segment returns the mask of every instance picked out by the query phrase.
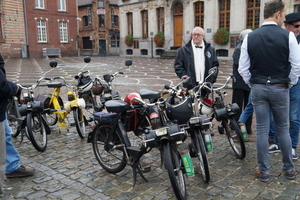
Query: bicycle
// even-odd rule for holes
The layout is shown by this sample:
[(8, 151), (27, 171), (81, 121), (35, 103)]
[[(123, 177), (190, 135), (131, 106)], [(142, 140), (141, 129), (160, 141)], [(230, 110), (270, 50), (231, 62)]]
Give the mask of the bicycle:
[[(227, 94), (227, 92), (222, 90), (227, 86), (229, 82), (233, 77), (232, 74), (226, 78), (226, 82), (222, 86), (214, 88), (212, 84), (208, 82), (205, 82), (200, 85), (198, 90), (208, 90), (209, 92), (206, 96), (200, 95), (196, 96), (198, 103), (198, 109), (201, 114), (205, 114), (211, 117), (211, 120), (215, 119), (222, 123), (218, 127), (218, 132), (221, 134), (226, 134), (228, 140), (234, 152), (240, 160), (241, 159), (245, 158), (246, 154), (245, 144), (242, 135), (241, 131), (235, 119), (234, 120), (234, 115), (239, 112), (239, 106), (235, 103), (224, 104), (224, 98)], [(218, 95), (215, 97), (214, 93)]]
[[(127, 164), (131, 166), (133, 170), (134, 186), (136, 183), (136, 176), (138, 172), (146, 182), (147, 180), (142, 172), (149, 171), (149, 167), (143, 170), (140, 164), (140, 159), (144, 154), (149, 152), (153, 148), (158, 148), (161, 152), (161, 160), (167, 169), (174, 193), (178, 199), (186, 199), (186, 189), (184, 175), (185, 172), (180, 153), (177, 148), (177, 143), (181, 143), (185, 140), (187, 133), (176, 124), (168, 122), (164, 114), (160, 110), (159, 105), (164, 106), (164, 102), (156, 101), (153, 103), (146, 103), (141, 98), (156, 99), (160, 98), (161, 94), (157, 92), (156, 93), (148, 90), (143, 90), (141, 95), (134, 93), (127, 95), (125, 101), (117, 100), (112, 100), (105, 102), (105, 107), (110, 113), (106, 114), (102, 112), (94, 113), (94, 117), (96, 122), (96, 127), (90, 135), (88, 142), (92, 143), (95, 156), (102, 168), (111, 173), (116, 173), (122, 171)], [(134, 131), (136, 136), (144, 135), (146, 137), (139, 146), (132, 146), (129, 138), (127, 134), (128, 131)], [(132, 127), (130, 121), (126, 116), (127, 112), (135, 114), (128, 116), (133, 116), (138, 121)]]
[(192, 158), (197, 157), (199, 161), (200, 171), (201, 169), (201, 174), (205, 182), (208, 183), (210, 180), (209, 163), (208, 163), (206, 147), (204, 143), (205, 134), (204, 131), (210, 128), (212, 124), (209, 117), (206, 115), (201, 115), (197, 114), (194, 102), (194, 97), (198, 95), (198, 93), (191, 93), (186, 95), (184, 88), (182, 87), (182, 83), (186, 82), (190, 77), (185, 76), (181, 78), (181, 82), (174, 86), (165, 85), (165, 89), (169, 92), (169, 99), (167, 102), (167, 115), (169, 119), (175, 121), (189, 133), (190, 138), (190, 142), (188, 143), (189, 153)]
[[(23, 86), (18, 84), (19, 88), (23, 89), (21, 93), (14, 96), (9, 101), (7, 108), (7, 115), (8, 121), (12, 131), (12, 136), (17, 137), (21, 132), (21, 139), (20, 143), (24, 142), (23, 141), (24, 137), (27, 137), (31, 142), (35, 149), (41, 152), (45, 152), (47, 145), (47, 135), (51, 133), (50, 129), (47, 124), (43, 118), (41, 113), (44, 112), (44, 108), (43, 103), (34, 99), (34, 89), (39, 85), (39, 81), (31, 86)], [(21, 101), (21, 94), (23, 92), (23, 98)], [(24, 89), (28, 91), (27, 93), (24, 93)]]
[[(83, 98), (78, 98), (77, 93), (77, 87), (74, 85), (70, 85), (66, 83), (64, 77), (60, 76), (55, 77), (51, 78), (44, 77), (40, 79), (48, 81), (45, 86), (54, 89), (50, 95), (46, 94), (44, 95), (47, 97), (44, 102), (45, 106), (49, 107), (48, 111), (44, 112), (44, 114), (46, 121), (49, 125), (55, 125), (57, 122), (59, 126), (59, 131), (60, 133), (63, 127), (69, 132), (69, 129), (65, 120), (72, 110), (73, 112), (73, 116), (77, 132), (82, 140), (85, 136), (85, 122), (82, 108), (83, 110), (85, 107), (85, 102)], [(60, 96), (60, 90), (62, 86), (66, 86), (72, 90), (67, 92), (68, 101), (64, 104)], [(58, 65), (56, 61), (51, 61), (50, 64), (51, 67), (54, 68)], [(54, 80), (62, 80), (62, 82)]]

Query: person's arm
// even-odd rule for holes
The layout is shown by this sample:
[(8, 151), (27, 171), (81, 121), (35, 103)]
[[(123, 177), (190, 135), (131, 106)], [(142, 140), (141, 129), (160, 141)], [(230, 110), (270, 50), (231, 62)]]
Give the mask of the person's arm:
[(247, 48), (248, 50), (247, 44), (248, 36), (247, 34), (242, 44), (241, 49), (241, 53), (239, 61), (239, 66), (238, 70), (239, 74), (243, 77), (243, 81), (244, 80), (246, 84), (250, 84), (249, 83), (251, 76), (251, 74), (249, 70), (250, 66), (250, 59)]
[(294, 85), (297, 83), (300, 76), (300, 58), (299, 54), (300, 50), (300, 46), (298, 44), (293, 32), (290, 32), (289, 37), (289, 48), (290, 52), (289, 57), (289, 61), (291, 64), (291, 70), (289, 76), (290, 80), (290, 84)]
[(180, 78), (185, 75), (187, 75), (186, 69), (184, 65), (184, 58), (183, 53), (181, 48), (180, 48), (175, 59), (174, 67), (176, 75)]
[(8, 81), (7, 81), (5, 73), (3, 68), (0, 68), (0, 98), (5, 99), (9, 98), (18, 92), (18, 87), (15, 83)]

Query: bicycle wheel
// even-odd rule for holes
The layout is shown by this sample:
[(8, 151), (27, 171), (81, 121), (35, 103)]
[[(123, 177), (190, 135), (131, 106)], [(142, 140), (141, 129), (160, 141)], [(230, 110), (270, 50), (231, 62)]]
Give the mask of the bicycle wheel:
[(80, 95), (81, 96), (79, 97), (84, 99), (86, 104), (85, 108), (86, 112), (92, 115), (94, 111), (94, 100), (92, 99), (93, 97), (88, 93), (84, 93)]
[(206, 154), (206, 150), (202, 135), (201, 131), (198, 129), (197, 129), (193, 131), (195, 131), (195, 138), (192, 138), (192, 142), (193, 142), (195, 150), (197, 154), (197, 156), (199, 160), (200, 168), (202, 176), (205, 182), (208, 183), (210, 180), (210, 176), (208, 160)]
[(73, 110), (73, 115), (76, 127), (76, 129), (78, 133), (79, 136), (83, 139), (85, 136), (86, 129), (85, 124), (84, 116), (82, 111), (83, 110), (77, 107), (75, 107), (71, 110)]
[[(52, 126), (56, 124), (58, 120), (58, 116), (57, 113), (53, 113), (53, 110), (55, 110), (53, 102), (50, 105), (49, 101), (50, 103), (50, 97), (48, 97), (45, 101), (44, 106), (45, 108), (49, 108), (49, 110), (45, 110), (44, 114), (43, 112), (43, 117), (46, 122), (49, 126)], [(58, 101), (61, 108), (62, 109), (64, 105), (63, 101), (62, 101), (61, 97), (58, 97)]]
[(183, 200), (187, 198), (186, 187), (184, 175), (184, 167), (182, 164), (180, 153), (178, 151), (175, 145), (168, 141), (163, 144), (164, 159), (165, 163), (165, 168), (167, 169), (170, 181), (174, 192), (177, 199)]
[(8, 122), (12, 132), (12, 137), (17, 137), (20, 133), (20, 127), (19, 129), (20, 125), (20, 122), (18, 122), (17, 117), (16, 111), (17, 113), (15, 106), (14, 107), (13, 102), (9, 102), (7, 106), (7, 116)]
[(27, 114), (26, 121), (27, 119), (26, 124), (29, 137), (29, 138), (36, 150), (43, 152), (46, 150), (47, 144), (47, 133), (44, 126), (42, 117), (40, 113), (36, 113), (30, 112)]
[(117, 145), (122, 144), (121, 139), (118, 134), (116, 132), (109, 136), (110, 140), (111, 141), (107, 141), (108, 139), (109, 133), (112, 128), (110, 125), (98, 125), (93, 131), (92, 139), (93, 151), (96, 158), (99, 163), (102, 167), (104, 169), (108, 172), (113, 173), (117, 173), (121, 171), (125, 168), (126, 164), (126, 157), (124, 152), (123, 149), (117, 148), (114, 147)]
[(238, 127), (236, 120), (232, 117), (234, 116), (228, 116), (230, 117), (226, 120), (222, 120), (222, 124), (224, 129), (225, 129), (226, 135), (233, 150), (239, 159), (241, 159), (245, 158), (246, 154), (245, 144), (243, 139), (242, 136), (239, 126)]

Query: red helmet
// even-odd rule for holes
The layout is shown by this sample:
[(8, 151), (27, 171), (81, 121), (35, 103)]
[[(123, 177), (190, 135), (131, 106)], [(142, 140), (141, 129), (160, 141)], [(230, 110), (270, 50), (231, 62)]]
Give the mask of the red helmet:
[(124, 100), (125, 102), (134, 104), (138, 104), (140, 103), (136, 101), (132, 101), (131, 103), (131, 99), (135, 97), (141, 99), (142, 99), (139, 93), (131, 93), (127, 95), (126, 96)]

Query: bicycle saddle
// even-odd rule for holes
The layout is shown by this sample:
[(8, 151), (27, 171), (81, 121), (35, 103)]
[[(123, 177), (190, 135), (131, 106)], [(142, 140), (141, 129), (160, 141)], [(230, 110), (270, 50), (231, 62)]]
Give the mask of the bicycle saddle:
[(142, 99), (157, 99), (161, 97), (161, 93), (160, 93), (156, 91), (151, 90), (151, 89), (144, 88), (140, 90), (139, 93), (141, 95)]
[(121, 100), (110, 100), (105, 102), (105, 106), (108, 112), (117, 112), (117, 113), (126, 111), (127, 110), (131, 109), (130, 104), (128, 104), (128, 103)]

